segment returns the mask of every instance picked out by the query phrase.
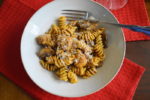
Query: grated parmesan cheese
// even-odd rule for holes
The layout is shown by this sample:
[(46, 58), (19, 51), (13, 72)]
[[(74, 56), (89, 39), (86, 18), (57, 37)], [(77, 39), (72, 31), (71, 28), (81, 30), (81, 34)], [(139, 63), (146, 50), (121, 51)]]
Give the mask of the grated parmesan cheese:
[(94, 46), (94, 44), (95, 46), (94, 41), (92, 41), (90, 42), (91, 46)]
[(94, 56), (90, 53), (92, 52), (85, 52), (85, 54), (88, 59), (92, 59), (93, 57)]
[(75, 63), (79, 63), (77, 62), (80, 60), (76, 59), (74, 61)]

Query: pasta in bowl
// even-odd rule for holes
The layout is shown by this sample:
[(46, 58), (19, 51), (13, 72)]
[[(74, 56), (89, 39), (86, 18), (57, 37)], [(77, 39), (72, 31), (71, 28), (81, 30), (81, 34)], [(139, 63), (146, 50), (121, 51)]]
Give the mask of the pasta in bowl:
[[(90, 35), (91, 33), (83, 30), (85, 29), (77, 30), (79, 27), (86, 27), (84, 26), (75, 24), (76, 22), (65, 23), (67, 29), (64, 29), (63, 33), (67, 35), (53, 35), (48, 32), (54, 31), (59, 34), (60, 26), (65, 24), (57, 21), (58, 17), (63, 15), (61, 13), (63, 9), (71, 9), (82, 10), (90, 12), (95, 17), (104, 21), (118, 23), (117, 19), (113, 16), (114, 15), (102, 6), (96, 3), (89, 0), (55, 0), (47, 4), (41, 8), (31, 17), (26, 26), (23, 33), (21, 41), (21, 56), (24, 67), (25, 70), (33, 82), (42, 89), (46, 91), (55, 95), (66, 97), (79, 97), (83, 96), (88, 95), (102, 89), (110, 83), (114, 78), (117, 74), (122, 64), (125, 53), (125, 42), (123, 33), (121, 28), (104, 24), (100, 24), (100, 28), (98, 27), (92, 32), (95, 34)], [(90, 31), (92, 28), (96, 27), (96, 24), (92, 23), (93, 25), (89, 28), (85, 28)], [(108, 43), (105, 44), (105, 34), (107, 37)], [(103, 46), (96, 46), (97, 41), (99, 45), (103, 43)], [(82, 62), (75, 60), (76, 58), (81, 59)], [(74, 55), (67, 52), (73, 52), (75, 51)], [(90, 39), (94, 42), (89, 42)], [(102, 54), (102, 58), (98, 57), (101, 55)], [(60, 18), (63, 20), (66, 18)], [(95, 32), (99, 30), (101, 32)], [(102, 49), (103, 53), (100, 53)], [(63, 64), (65, 66), (59, 66)], [(96, 40), (96, 38), (101, 40)], [(99, 48), (103, 47), (103, 49)], [(74, 83), (76, 84), (69, 84)], [(64, 58), (65, 59), (59, 59)]]
[(59, 78), (59, 79), (64, 81), (68, 81), (71, 83), (77, 83), (78, 81), (77, 76), (79, 76), (83, 78), (88, 78), (96, 74), (97, 70), (95, 69), (101, 66), (105, 58), (104, 47), (104, 43), (106, 46), (106, 36), (104, 32), (104, 28), (98, 28), (98, 23), (83, 20), (75, 21), (71, 21), (67, 24), (66, 18), (65, 16), (61, 16), (58, 20), (58, 25), (54, 24), (51, 27), (48, 32), (47, 32), (43, 35), (41, 35), (36, 38), (37, 42), (42, 48), (39, 50), (38, 55), (40, 59), (40, 63), (44, 69), (55, 72), (55, 73)]

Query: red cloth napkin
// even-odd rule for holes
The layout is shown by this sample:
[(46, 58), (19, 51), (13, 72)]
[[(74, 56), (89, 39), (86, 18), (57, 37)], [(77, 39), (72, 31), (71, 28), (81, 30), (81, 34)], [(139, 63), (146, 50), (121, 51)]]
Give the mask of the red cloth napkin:
[[(7, 61), (3, 62), (5, 63), (2, 63), (9, 67), (1, 69), (1, 73), (2, 73), (11, 80), (21, 87), (30, 94), (30, 95), (39, 100), (132, 100), (134, 94), (137, 87), (139, 81), (144, 72), (144, 68), (134, 63), (127, 59), (125, 59), (122, 67), (120, 71), (111, 83), (101, 90), (95, 93), (84, 97), (74, 98), (66, 98), (53, 95), (46, 92), (41, 89), (34, 84), (29, 78), (23, 68), (21, 62), (19, 55), (20, 54), (16, 55), (16, 59), (14, 59), (15, 53), (10, 56), (13, 56), (8, 59), (12, 59), (11, 58), (14, 60), (10, 62), (10, 63), (6, 65)], [(13, 52), (17, 50), (16, 49), (12, 49)], [(19, 52), (19, 48), (17, 51)], [(11, 66), (14, 65), (16, 66)]]
[[(35, 11), (36, 8), (36, 10), (41, 6), (51, 0), (36, 0), (37, 2), (33, 0), (5, 0), (0, 8), (0, 56), (0, 72), (6, 76), (14, 82), (19, 86), (21, 87), (34, 97), (41, 100), (60, 100), (60, 99), (64, 100), (69, 99), (67, 98), (66, 98), (55, 96), (44, 91), (35, 85), (29, 78), (23, 68), (20, 57), (20, 41), (22, 33), (23, 30), (28, 20)], [(111, 83), (103, 89), (91, 95), (75, 99), (79, 100), (128, 100), (132, 99), (133, 96), (138, 83), (144, 71), (144, 68), (126, 59), (125, 59), (124, 63), (119, 73)], [(127, 24), (132, 23), (137, 23), (144, 25), (148, 25), (148, 18), (147, 18), (145, 9), (144, 2), (143, 0), (132, 0), (133, 2), (128, 1), (130, 2), (126, 5), (126, 7), (121, 10), (115, 11), (114, 12), (118, 17), (119, 20)], [(149, 37), (144, 35), (140, 33), (135, 33), (131, 32), (128, 35), (128, 31), (125, 31), (126, 40), (128, 41), (137, 40), (146, 40), (150, 39)], [(129, 14), (121, 14), (119, 13), (123, 13), (122, 10), (125, 12), (130, 9), (130, 10), (134, 11), (132, 12), (128, 11)], [(137, 12), (143, 12), (142, 14), (143, 16), (138, 15)], [(131, 4), (133, 6), (130, 8)], [(70, 100), (74, 98), (70, 98), (69, 97)], [(130, 14), (133, 13), (135, 14)], [(141, 22), (142, 19), (142, 24)]]

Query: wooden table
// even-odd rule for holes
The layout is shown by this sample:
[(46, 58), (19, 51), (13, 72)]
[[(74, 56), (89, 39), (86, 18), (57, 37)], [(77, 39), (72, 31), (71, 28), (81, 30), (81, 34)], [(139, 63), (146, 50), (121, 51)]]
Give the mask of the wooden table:
[[(146, 70), (139, 84), (134, 96), (134, 100), (150, 100), (150, 41), (139, 41), (137, 42), (128, 42), (127, 45), (126, 57), (140, 65), (144, 66), (146, 69)], [(2, 75), (0, 73), (0, 100), (34, 100), (20, 88), (17, 86), (12, 82)], [(145, 0), (147, 8), (149, 15), (149, 19), (150, 17), (150, 0)]]

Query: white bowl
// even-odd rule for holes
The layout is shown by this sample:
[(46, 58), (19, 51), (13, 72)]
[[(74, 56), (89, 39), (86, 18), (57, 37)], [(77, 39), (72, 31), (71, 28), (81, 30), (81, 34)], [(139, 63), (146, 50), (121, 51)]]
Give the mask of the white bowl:
[(123, 33), (121, 29), (122, 28), (114, 27), (116, 26), (102, 25), (102, 26), (106, 28), (106, 33), (108, 37), (108, 47), (105, 51), (106, 55), (106, 58), (102, 67), (97, 69), (99, 70), (98, 71), (96, 75), (88, 79), (79, 79), (79, 82), (76, 84), (72, 84), (58, 80), (54, 74), (42, 68), (40, 64), (39, 63), (39, 59), (36, 54), (37, 50), (38, 51), (39, 47), (36, 42), (35, 39), (38, 35), (42, 34), (47, 31), (50, 27), (61, 14), (61, 10), (66, 9), (72, 9), (83, 10), (91, 12), (95, 17), (101, 19), (102, 21), (113, 22), (118, 23), (117, 19), (115, 18), (113, 14), (101, 5), (96, 3), (89, 0), (57, 0), (47, 4), (37, 11), (31, 18), (27, 24), (25, 28), (22, 36), (21, 45), (21, 53), (22, 61), (24, 65), (24, 67), (27, 73), (36, 85), (37, 85), (44, 90), (50, 93), (61, 96), (68, 97), (78, 97), (88, 95), (97, 91), (105, 87), (116, 75), (121, 67), (125, 53), (125, 42)]

